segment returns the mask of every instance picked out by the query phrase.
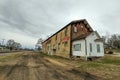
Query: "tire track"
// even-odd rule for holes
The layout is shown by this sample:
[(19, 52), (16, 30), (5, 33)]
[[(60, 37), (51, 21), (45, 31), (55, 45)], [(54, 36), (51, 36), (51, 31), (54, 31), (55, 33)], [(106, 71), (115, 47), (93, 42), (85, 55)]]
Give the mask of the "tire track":
[(73, 69), (70, 70), (60, 66), (54, 64), (45, 59), (44, 58), (44, 57), (40, 55), (33, 52), (26, 52), (20, 56), (17, 59), (16, 57), (17, 61), (15, 65), (8, 65), (5, 67), (0, 67), (0, 74), (5, 74), (4, 78), (0, 80), (101, 80), (103, 79), (98, 79), (97, 77), (87, 73), (83, 73)]

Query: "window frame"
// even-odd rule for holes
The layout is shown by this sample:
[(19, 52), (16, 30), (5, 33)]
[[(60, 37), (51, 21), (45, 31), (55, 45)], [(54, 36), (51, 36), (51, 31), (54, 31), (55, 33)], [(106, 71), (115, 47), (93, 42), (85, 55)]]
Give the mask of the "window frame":
[(101, 52), (100, 45), (101, 44), (96, 44), (97, 52), (98, 53), (100, 53)]
[(67, 47), (68, 46), (68, 42), (66, 42), (68, 41), (64, 42), (64, 46)]
[[(73, 46), (73, 50), (76, 51), (81, 51), (81, 43), (77, 44), (74, 44)], [(78, 47), (78, 45), (79, 45), (79, 46)]]
[(57, 33), (56, 35), (56, 41), (57, 39)]
[(58, 43), (58, 51), (60, 48), (60, 43)]
[(78, 27), (74, 26), (74, 32), (77, 33), (77, 28)]
[(89, 43), (89, 47), (91, 53), (92, 51), (92, 43)]
[(65, 30), (65, 36), (69, 35), (68, 34), (68, 26)]

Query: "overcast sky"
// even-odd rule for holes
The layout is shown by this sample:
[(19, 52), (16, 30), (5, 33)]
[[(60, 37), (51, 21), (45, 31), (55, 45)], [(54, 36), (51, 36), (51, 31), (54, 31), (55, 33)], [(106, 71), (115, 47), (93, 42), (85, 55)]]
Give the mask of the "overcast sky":
[(0, 43), (4, 38), (7, 42), (8, 39), (14, 39), (16, 42), (20, 42), (21, 43), (23, 47), (32, 48), (34, 48), (34, 46), (39, 38), (41, 38), (45, 39), (47, 35), (53, 34), (54, 33), (67, 24), (73, 20), (82, 19), (87, 19), (88, 22), (94, 30), (97, 30), (100, 35), (105, 35), (106, 33), (115, 34), (120, 34), (120, 0), (0, 0)]

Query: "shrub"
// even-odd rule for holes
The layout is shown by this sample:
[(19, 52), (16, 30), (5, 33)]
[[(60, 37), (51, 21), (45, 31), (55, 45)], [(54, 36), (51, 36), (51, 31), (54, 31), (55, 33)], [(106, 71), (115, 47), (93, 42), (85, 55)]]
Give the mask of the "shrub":
[(108, 51), (107, 55), (108, 54), (113, 54), (113, 51)]

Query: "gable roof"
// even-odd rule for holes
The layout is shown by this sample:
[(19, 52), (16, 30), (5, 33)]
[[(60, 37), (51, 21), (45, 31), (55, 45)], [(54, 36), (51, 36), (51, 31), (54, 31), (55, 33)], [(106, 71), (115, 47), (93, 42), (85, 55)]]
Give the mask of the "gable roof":
[(78, 37), (72, 40), (72, 41), (77, 40), (84, 39), (93, 33), (95, 33), (98, 37), (99, 38), (94, 41), (103, 41), (101, 37), (100, 36), (97, 31), (93, 31), (93, 32), (81, 35)]
[(98, 37), (99, 40), (101, 38), (97, 31), (94, 31), (92, 32), (86, 36), (86, 37), (92, 34), (93, 33), (95, 33)]
[(86, 33), (88, 34), (83, 34), (79, 36), (76, 38), (72, 39), (72, 41), (77, 40), (84, 39), (89, 35), (92, 33)]
[(96, 42), (103, 42), (103, 38), (100, 38), (98, 39), (93, 40)]
[(45, 42), (58, 33), (70, 25), (78, 22), (85, 21), (83, 22), (89, 26), (90, 27), (86, 27), (89, 28), (92, 32), (93, 30), (89, 24), (88, 23), (86, 19), (79, 19), (81, 20), (76, 20), (72, 21), (66, 25), (58, 31), (51, 36), (42, 42), (44, 43)]
[(97, 31), (94, 31), (99, 38), (101, 38)]

